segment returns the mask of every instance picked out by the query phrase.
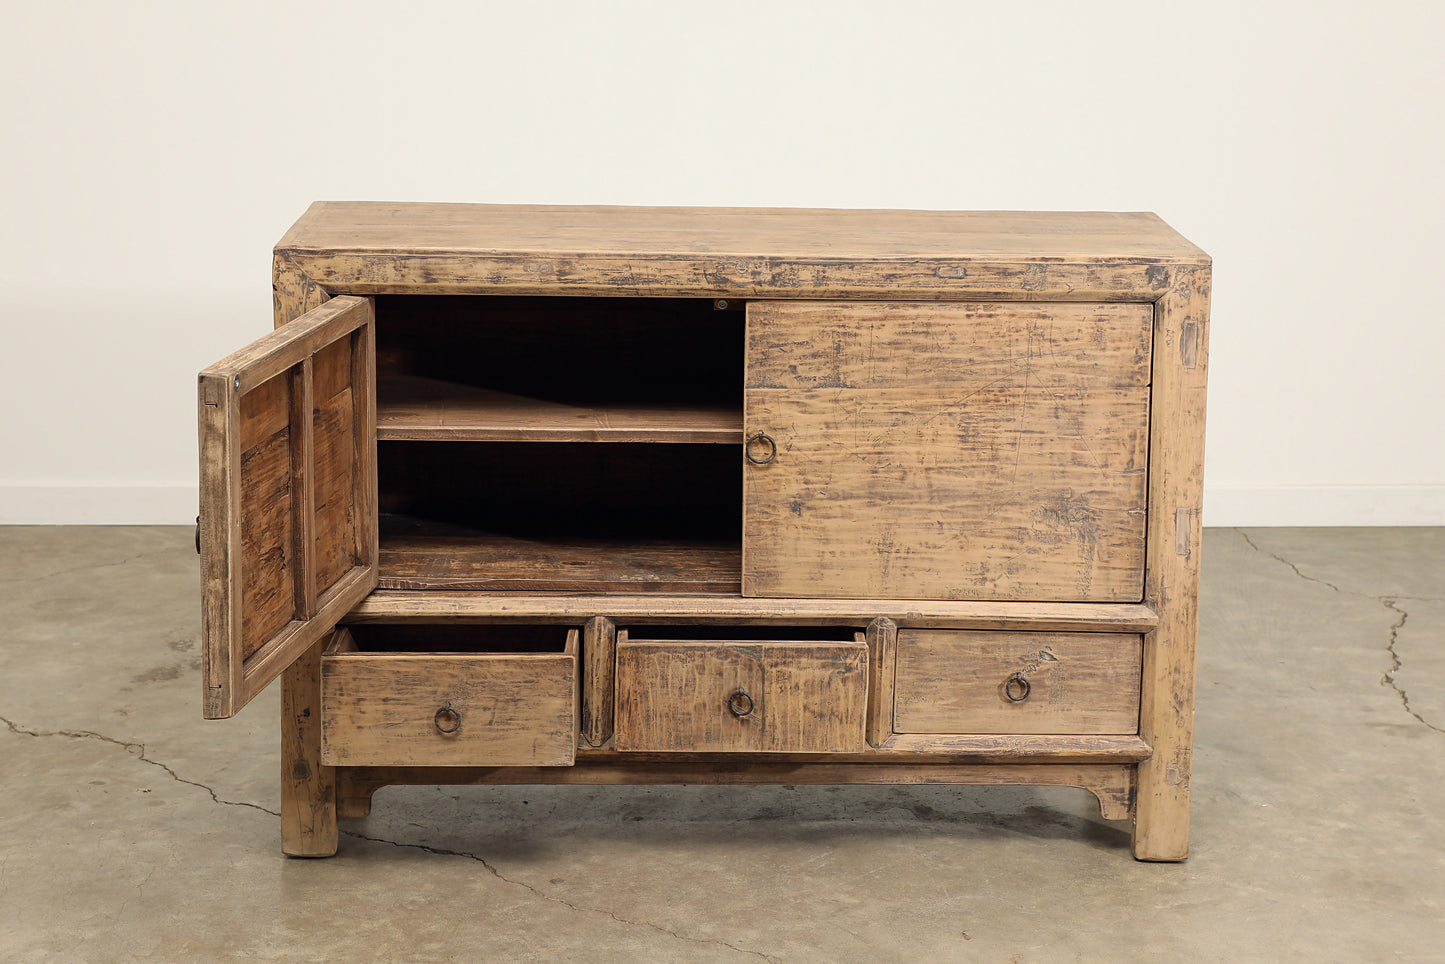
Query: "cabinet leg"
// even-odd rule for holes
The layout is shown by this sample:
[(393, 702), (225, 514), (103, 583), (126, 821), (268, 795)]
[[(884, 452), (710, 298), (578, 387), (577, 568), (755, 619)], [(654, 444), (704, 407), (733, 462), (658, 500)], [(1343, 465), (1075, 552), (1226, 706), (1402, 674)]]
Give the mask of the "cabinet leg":
[(1135, 858), (1142, 861), (1184, 861), (1189, 855), (1190, 802), (1188, 763), (1157, 764), (1153, 769), (1141, 764), (1132, 847)]
[(293, 856), (318, 857), (335, 855), (338, 843), (335, 775), (333, 768), (320, 763), (321, 716), (320, 711), (320, 674), (321, 654), (328, 639), (323, 638), (312, 650), (292, 664), (284, 673), (282, 695), (282, 799), (281, 804), (283, 853)]
[(1192, 629), (1182, 629), (1167, 638), (1161, 629), (1146, 637), (1142, 695), (1141, 734), (1153, 749), (1153, 755), (1138, 765), (1133, 850), (1136, 859), (1150, 861), (1183, 861), (1189, 854), (1194, 682), (1194, 638)]

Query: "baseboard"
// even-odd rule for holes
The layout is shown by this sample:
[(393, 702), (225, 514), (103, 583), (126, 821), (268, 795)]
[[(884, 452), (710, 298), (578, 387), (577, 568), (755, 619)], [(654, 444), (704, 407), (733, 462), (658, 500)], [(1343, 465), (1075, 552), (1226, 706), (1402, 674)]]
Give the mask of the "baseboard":
[(1203, 522), (1206, 527), (1232, 527), (1445, 526), (1445, 485), (1359, 486), (1308, 485), (1300, 486), (1205, 486)]
[[(1210, 486), (1206, 488), (1203, 521), (1206, 526), (1445, 526), (1445, 486)], [(0, 484), (0, 524), (106, 524), (127, 525), (163, 524), (193, 525), (199, 499), (196, 485), (177, 484), (144, 486), (74, 485), (39, 486)]]
[(194, 525), (198, 509), (198, 485), (192, 484), (135, 486), (131, 485), (0, 485), (0, 525), (45, 524), (66, 525)]

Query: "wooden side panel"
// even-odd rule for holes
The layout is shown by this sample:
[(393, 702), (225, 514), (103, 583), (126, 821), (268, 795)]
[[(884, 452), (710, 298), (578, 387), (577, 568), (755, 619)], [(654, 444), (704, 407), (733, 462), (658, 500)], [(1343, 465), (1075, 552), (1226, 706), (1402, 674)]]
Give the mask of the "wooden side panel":
[(771, 462), (744, 466), (744, 595), (1127, 602), (1140, 600), (1143, 591), (1145, 472), (1149, 420), (1150, 308), (1142, 305), (970, 305), (769, 302), (749, 304), (744, 433), (767, 433), (777, 445)]
[[(571, 630), (568, 652), (545, 654), (469, 654), (465, 655), (348, 653), (324, 657), (322, 672), (322, 759), (330, 765), (529, 766), (568, 766), (574, 761), (579, 734), (577, 706), (577, 630)], [(446, 706), (455, 714), (455, 720), (436, 716)]]
[[(894, 728), (897, 733), (940, 734), (1134, 734), (1138, 730), (1140, 636), (1096, 633), (1060, 634), (966, 632), (939, 630), (903, 630), (898, 633)], [(1009, 699), (1009, 681), (1017, 676), (1023, 681), (1013, 683)]]
[(209, 718), (231, 716), (327, 632), (377, 584), (375, 438), (370, 299), (338, 298), (203, 371), (199, 377), (204, 714)]
[(1151, 441), (1147, 600), (1160, 615), (1158, 627), (1145, 637), (1140, 734), (1154, 749), (1154, 755), (1139, 766), (1137, 811), (1133, 847), (1135, 857), (1142, 860), (1181, 860), (1188, 856), (1189, 818), (1196, 663), (1210, 273), (1204, 267), (1181, 274), (1180, 285), (1155, 304), (1154, 371)]
[(615, 744), (619, 750), (660, 751), (835, 752), (858, 750), (863, 746), (867, 683), (867, 647), (864, 643), (806, 642), (619, 641), (617, 647), (617, 704)]

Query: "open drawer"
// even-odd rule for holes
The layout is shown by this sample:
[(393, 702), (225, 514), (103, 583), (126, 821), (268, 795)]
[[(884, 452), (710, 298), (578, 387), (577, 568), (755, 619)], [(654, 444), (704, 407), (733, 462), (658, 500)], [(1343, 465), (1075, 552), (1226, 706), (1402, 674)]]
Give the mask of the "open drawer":
[(577, 669), (579, 629), (555, 626), (406, 625), (364, 624), (337, 629), (323, 657), (321, 675), (321, 763), (340, 766), (564, 766), (574, 764), (578, 733)]
[(641, 630), (651, 638), (633, 639), (627, 629), (618, 631), (616, 645), (616, 687), (615, 748), (621, 751), (691, 752), (845, 752), (863, 749), (868, 677), (868, 649), (863, 633), (821, 629), (655, 627)]

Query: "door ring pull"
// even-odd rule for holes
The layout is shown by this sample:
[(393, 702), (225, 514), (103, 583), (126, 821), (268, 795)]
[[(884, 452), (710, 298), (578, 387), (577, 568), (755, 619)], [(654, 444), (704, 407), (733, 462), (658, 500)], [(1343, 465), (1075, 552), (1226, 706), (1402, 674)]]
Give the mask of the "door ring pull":
[[(768, 464), (773, 461), (777, 453), (777, 446), (775, 440), (764, 432), (758, 432), (748, 437), (745, 443), (745, 455), (750, 462), (760, 465)], [(753, 454), (754, 443), (767, 443), (766, 457), (758, 457)]]

